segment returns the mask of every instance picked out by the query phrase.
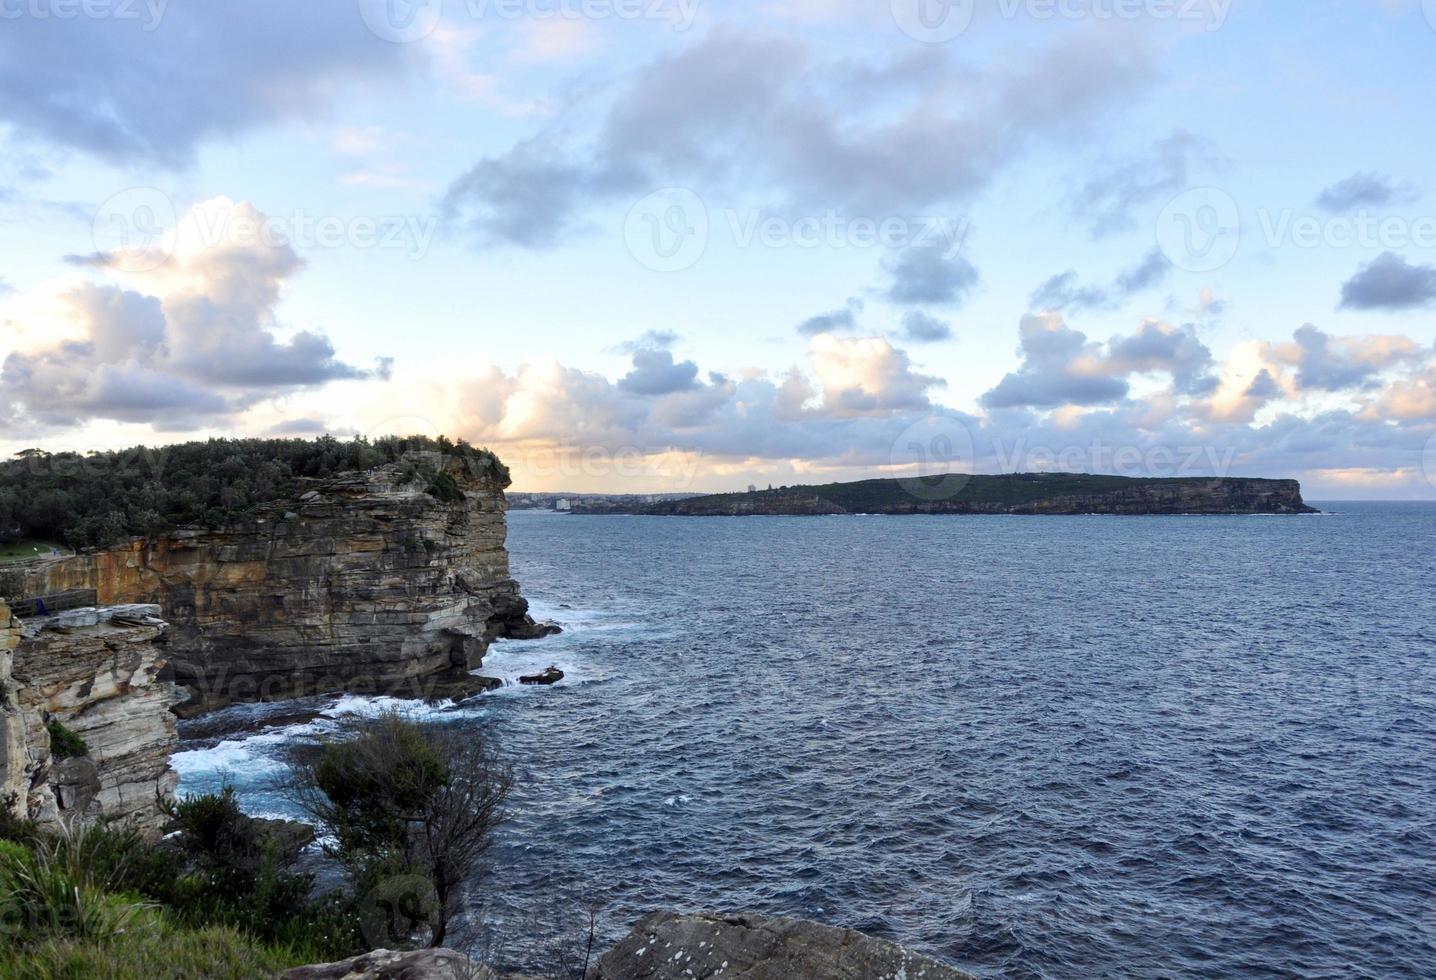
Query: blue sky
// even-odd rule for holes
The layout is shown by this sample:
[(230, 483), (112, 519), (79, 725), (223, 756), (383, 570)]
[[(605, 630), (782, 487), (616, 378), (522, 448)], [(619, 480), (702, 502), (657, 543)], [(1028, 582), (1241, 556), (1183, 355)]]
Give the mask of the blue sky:
[(101, 448), (225, 434), (445, 432), (495, 447), (513, 464), (518, 489), (672, 490), (941, 470), (1077, 469), (1154, 476), (1223, 474), (1298, 477), (1314, 497), (1436, 497), (1436, 194), (1429, 101), (1436, 77), (1436, 0), (936, 0), (717, 2), (710, 0), (354, 0), (314, 4), (3, 0), (0, 20), (0, 448)]

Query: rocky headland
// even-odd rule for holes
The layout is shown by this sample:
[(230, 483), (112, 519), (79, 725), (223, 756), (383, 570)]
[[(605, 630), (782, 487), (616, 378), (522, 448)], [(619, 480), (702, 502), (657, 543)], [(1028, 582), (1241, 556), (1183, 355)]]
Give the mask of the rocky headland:
[(534, 623), (510, 573), (506, 546), (504, 475), (471, 459), (434, 451), (414, 451), (392, 464), (300, 483), (293, 497), (234, 516), (218, 527), (186, 526), (67, 558), (34, 561), (0, 575), (0, 595), (35, 597), (94, 589), (97, 604), (150, 603), (159, 605), (169, 626), (169, 674), (187, 693), (179, 712), (188, 716), (239, 701), (274, 700), (330, 691), (425, 695), (426, 685), (478, 667), (490, 642), (499, 637), (532, 638), (552, 628)]
[(644, 505), (631, 512), (650, 515), (709, 516), (740, 516), (759, 515), (814, 516), (853, 514), (913, 515), (982, 514), (1031, 515), (1219, 515), (1315, 513), (1303, 500), (1298, 481), (1245, 478), (1190, 478), (1148, 479), (1098, 475), (1041, 473), (994, 476), (955, 474), (918, 478), (872, 480), (701, 496)]

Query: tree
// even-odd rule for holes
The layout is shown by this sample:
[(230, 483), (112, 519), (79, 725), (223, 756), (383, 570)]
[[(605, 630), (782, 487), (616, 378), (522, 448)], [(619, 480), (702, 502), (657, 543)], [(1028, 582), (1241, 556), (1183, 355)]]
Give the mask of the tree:
[(412, 719), (394, 711), (358, 724), (325, 744), (316, 756), (296, 762), (290, 794), (315, 821), (320, 832), (333, 840), (328, 849), (350, 869), (360, 894), (381, 894), (392, 881), (421, 879), (433, 893), (403, 921), (415, 927), (428, 924), (430, 946), (442, 945), (451, 919), (460, 907), (466, 884), (473, 878), (491, 845), (513, 785), (512, 770), (497, 757), (482, 733), (450, 724)]

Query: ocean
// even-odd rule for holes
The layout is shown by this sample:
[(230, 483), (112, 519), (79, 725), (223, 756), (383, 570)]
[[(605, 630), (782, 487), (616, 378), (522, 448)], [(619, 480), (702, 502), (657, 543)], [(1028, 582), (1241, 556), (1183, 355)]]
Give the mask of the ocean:
[[(425, 708), (424, 713), (484, 730), (516, 765), (520, 781), (490, 869), (472, 888), (472, 941), (505, 966), (535, 968), (580, 938), (587, 909), (597, 910), (601, 947), (649, 911), (710, 909), (804, 916), (892, 938), (984, 977), (1428, 977), (1436, 974), (1436, 504), (1316, 503), (1327, 513), (1305, 517), (999, 517), (665, 518), (510, 514), (511, 565), (537, 615), (565, 625), (563, 636), (494, 645), (481, 672), (510, 679), (554, 663), (567, 673), (554, 688), (509, 686), (462, 706)], [(323, 735), (345, 714), (377, 712), (385, 702), (352, 697), (237, 708), (182, 726), (181, 791), (203, 791), (230, 780), (251, 812), (288, 816), (290, 806), (269, 787), (289, 745)]]

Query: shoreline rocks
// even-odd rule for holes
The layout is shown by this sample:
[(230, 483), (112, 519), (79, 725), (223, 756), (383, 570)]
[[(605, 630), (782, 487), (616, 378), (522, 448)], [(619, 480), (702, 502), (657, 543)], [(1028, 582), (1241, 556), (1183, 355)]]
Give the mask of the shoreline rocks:
[(565, 675), (563, 671), (555, 666), (551, 665), (537, 674), (519, 676), (519, 683), (526, 685), (552, 685), (563, 679)]
[(891, 941), (807, 920), (750, 915), (686, 914), (660, 911), (640, 921), (629, 935), (599, 959), (594, 980), (717, 980), (728, 977), (759, 980), (974, 980), (973, 975), (911, 952)]

